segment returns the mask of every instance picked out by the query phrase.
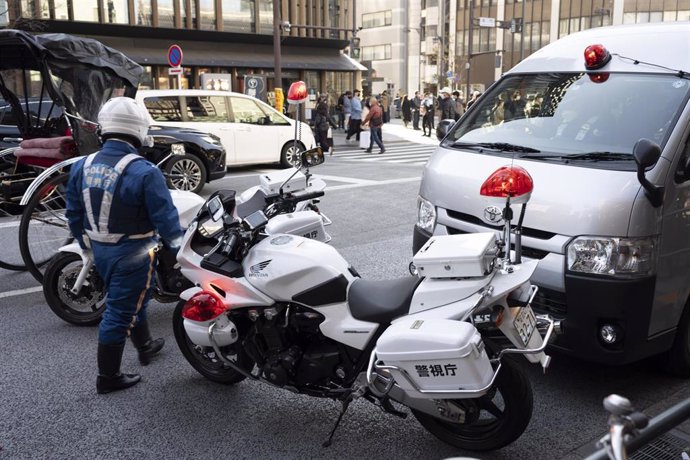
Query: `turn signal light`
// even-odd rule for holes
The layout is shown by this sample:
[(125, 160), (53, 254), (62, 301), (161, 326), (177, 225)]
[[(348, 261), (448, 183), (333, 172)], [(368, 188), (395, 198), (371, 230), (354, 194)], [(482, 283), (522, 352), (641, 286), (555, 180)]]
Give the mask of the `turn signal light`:
[(226, 309), (226, 307), (218, 296), (208, 291), (200, 291), (192, 296), (185, 304), (182, 310), (182, 316), (186, 319), (199, 322), (205, 322), (216, 318), (222, 314)]
[(599, 44), (595, 44), (587, 47), (584, 52), (585, 66), (587, 70), (593, 70), (598, 69), (604, 66), (611, 60), (611, 56), (607, 49), (603, 45)]
[(287, 99), (289, 104), (299, 104), (306, 101), (308, 98), (308, 93), (306, 84), (302, 81), (298, 81), (293, 83), (292, 83), (288, 91)]
[(519, 166), (512, 165), (499, 168), (489, 176), (482, 185), (480, 191), (481, 196), (504, 199), (510, 197), (512, 202), (518, 204), (527, 202), (533, 189), (533, 180), (527, 171)]

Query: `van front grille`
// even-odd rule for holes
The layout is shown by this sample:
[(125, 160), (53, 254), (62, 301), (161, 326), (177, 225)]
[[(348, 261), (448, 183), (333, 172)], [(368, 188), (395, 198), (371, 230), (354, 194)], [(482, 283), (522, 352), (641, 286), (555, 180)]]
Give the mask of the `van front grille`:
[[(446, 209), (446, 213), (450, 218), (485, 227), (494, 230), (500, 230), (504, 227), (501, 225), (496, 226), (488, 224), (481, 219), (472, 215), (448, 209)], [(557, 234), (527, 227), (522, 227), (522, 235), (538, 239), (547, 240), (553, 238)]]
[(567, 305), (565, 293), (546, 288), (540, 287), (536, 295), (531, 304), (534, 310), (538, 313), (544, 313), (551, 314), (558, 317), (567, 315)]

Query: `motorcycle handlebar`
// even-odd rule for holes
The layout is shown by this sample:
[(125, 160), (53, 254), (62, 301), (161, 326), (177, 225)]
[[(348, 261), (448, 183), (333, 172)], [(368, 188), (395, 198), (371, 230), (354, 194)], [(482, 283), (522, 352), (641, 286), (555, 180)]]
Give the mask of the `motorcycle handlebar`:
[(325, 191), (314, 191), (316, 192), (311, 192), (298, 195), (294, 195), (288, 199), (290, 201), (294, 203), (310, 200), (321, 197), (325, 195)]

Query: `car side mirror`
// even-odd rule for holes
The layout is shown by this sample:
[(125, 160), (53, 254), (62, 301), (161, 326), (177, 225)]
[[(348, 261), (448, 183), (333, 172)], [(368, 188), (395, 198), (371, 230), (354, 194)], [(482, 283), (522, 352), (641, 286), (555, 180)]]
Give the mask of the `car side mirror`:
[(452, 127), (455, 123), (455, 120), (451, 119), (444, 119), (439, 122), (436, 129), (436, 135), (439, 141), (443, 140)]
[(642, 138), (635, 143), (633, 150), (633, 156), (637, 166), (637, 179), (645, 190), (647, 197), (654, 207), (659, 207), (662, 203), (663, 199), (664, 187), (657, 186), (649, 182), (646, 178), (645, 171), (656, 164), (662, 154), (659, 145), (646, 138)]

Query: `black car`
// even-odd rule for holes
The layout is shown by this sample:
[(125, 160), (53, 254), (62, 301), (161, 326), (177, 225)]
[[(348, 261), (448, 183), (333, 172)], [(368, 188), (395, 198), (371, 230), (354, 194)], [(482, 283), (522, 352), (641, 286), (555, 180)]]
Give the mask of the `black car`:
[[(201, 191), (205, 183), (224, 177), (226, 173), (226, 152), (217, 136), (192, 129), (172, 127), (150, 126), (149, 135), (153, 137), (153, 147), (143, 147), (142, 153), (147, 159), (160, 167), (165, 173), (170, 188), (191, 191), (197, 193)], [(20, 135), (15, 118), (8, 104), (0, 98), (0, 150), (17, 146)], [(32, 111), (31, 115), (37, 119), (44, 120), (50, 118), (56, 119), (62, 117), (62, 110), (57, 106), (45, 101), (29, 100), (29, 107)]]

